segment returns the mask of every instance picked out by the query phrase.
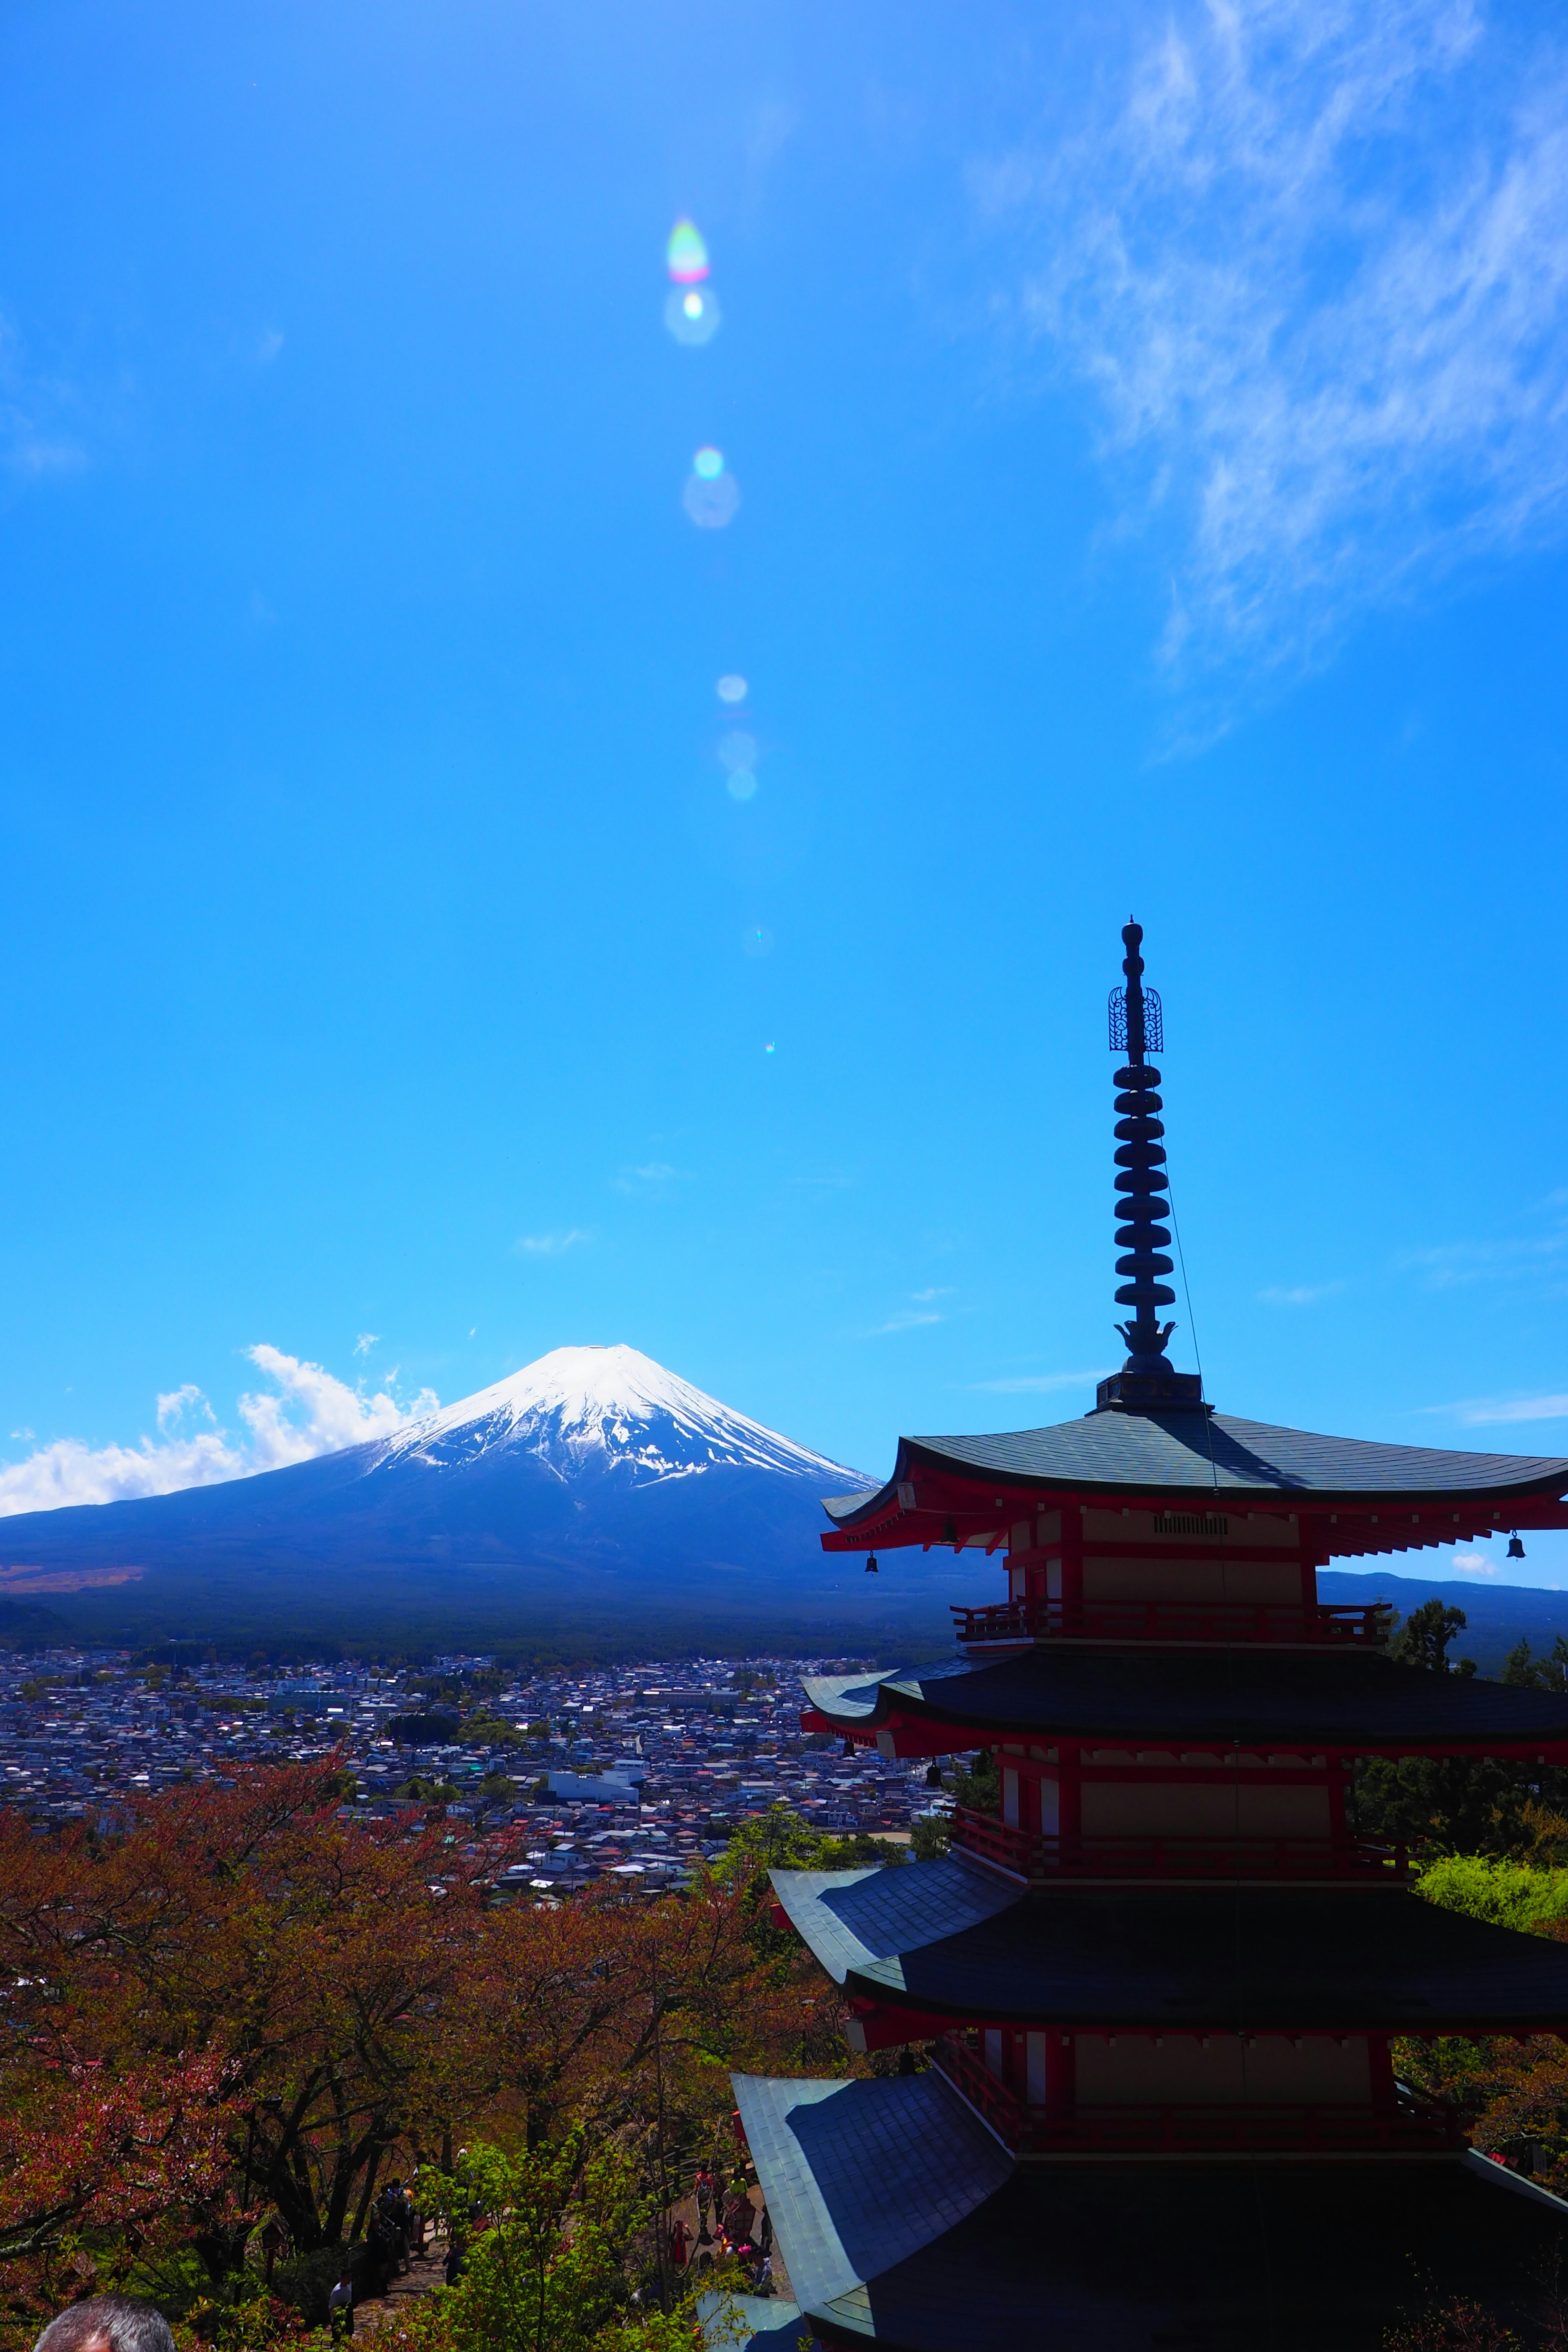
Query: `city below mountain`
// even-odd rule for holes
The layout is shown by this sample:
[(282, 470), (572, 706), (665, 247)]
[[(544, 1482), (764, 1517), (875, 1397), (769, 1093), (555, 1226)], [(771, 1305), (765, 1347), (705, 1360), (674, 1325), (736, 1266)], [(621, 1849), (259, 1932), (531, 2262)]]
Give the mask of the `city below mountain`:
[(479, 1393), (412, 1422), (392, 1436), (268, 1473), (136, 1501), (37, 1512), (0, 1521), (0, 1635), (144, 1641), (176, 1637), (219, 1643), (341, 1640), (359, 1645), (515, 1642), (628, 1656), (668, 1650), (873, 1648), (913, 1641), (928, 1654), (948, 1633), (947, 1601), (994, 1599), (996, 1565), (941, 1553), (900, 1555), (897, 1572), (868, 1580), (860, 1559), (821, 1552), (822, 1498), (877, 1483), (736, 1413), (628, 1346), (560, 1348)]

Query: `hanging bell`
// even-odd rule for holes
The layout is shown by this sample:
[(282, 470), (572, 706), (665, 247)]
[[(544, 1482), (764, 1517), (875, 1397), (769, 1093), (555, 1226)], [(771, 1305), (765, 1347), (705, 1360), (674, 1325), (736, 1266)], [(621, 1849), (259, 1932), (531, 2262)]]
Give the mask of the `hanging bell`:
[(871, 1554), (867, 1559), (865, 1572), (868, 1574), (879, 1574), (879, 1563), (875, 1555)]
[(1524, 1546), (1517, 1529), (1511, 1531), (1507, 1549), (1507, 1557), (1511, 1559), (1521, 1559), (1526, 1557)]

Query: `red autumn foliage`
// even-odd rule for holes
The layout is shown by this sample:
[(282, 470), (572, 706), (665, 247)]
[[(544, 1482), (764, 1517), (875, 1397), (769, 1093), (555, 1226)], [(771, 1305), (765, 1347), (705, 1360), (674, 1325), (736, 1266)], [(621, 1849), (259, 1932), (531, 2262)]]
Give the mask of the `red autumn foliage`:
[(194, 2248), (215, 2281), (236, 2270), (258, 2215), (275, 2210), (300, 2251), (356, 2238), (391, 2161), (447, 2163), (463, 2137), (500, 2129), (540, 2142), (577, 2118), (637, 2137), (661, 2111), (667, 2150), (679, 2153), (730, 2110), (730, 2064), (788, 2071), (832, 2045), (834, 2006), (811, 1962), (763, 1956), (752, 1932), (747, 1881), (700, 1884), (685, 1900), (640, 1901), (606, 1888), (558, 1906), (499, 1908), (491, 1884), (504, 1850), (464, 1861), (438, 1820), (360, 1825), (339, 1820), (331, 1767), (258, 1769), (236, 1787), (178, 1790), (142, 1801), (121, 1836), (39, 1835), (18, 1815), (0, 1812), (0, 2253), (14, 2284), (73, 2248), (177, 2242)]

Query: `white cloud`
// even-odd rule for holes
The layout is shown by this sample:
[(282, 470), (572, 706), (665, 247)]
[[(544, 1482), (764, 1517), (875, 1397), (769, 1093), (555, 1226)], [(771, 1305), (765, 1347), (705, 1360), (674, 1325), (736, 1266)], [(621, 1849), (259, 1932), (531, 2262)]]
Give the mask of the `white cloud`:
[(1496, 1241), (1445, 1244), (1423, 1251), (1403, 1253), (1396, 1262), (1401, 1270), (1419, 1272), (1428, 1288), (1445, 1288), (1490, 1280), (1515, 1280), (1542, 1276), (1561, 1276), (1561, 1260), (1568, 1247), (1568, 1231), (1531, 1237), (1510, 1237)]
[(366, 1356), (373, 1348), (379, 1344), (380, 1335), (365, 1331), (357, 1336), (353, 1351), (355, 1356)]
[(643, 1165), (623, 1168), (614, 1181), (616, 1190), (629, 1193), (653, 1187), (661, 1187), (678, 1178), (683, 1172), (668, 1162), (653, 1161)]
[(435, 1409), (438, 1401), (432, 1391), (423, 1389), (406, 1410), (384, 1391), (368, 1398), (316, 1365), (261, 1344), (246, 1350), (253, 1362), (277, 1384), (274, 1392), (241, 1396), (238, 1409), (249, 1430), (252, 1464), (256, 1469), (270, 1468), (389, 1435), (409, 1419)]
[(1427, 1408), (1428, 1412), (1452, 1417), (1467, 1426), (1479, 1426), (1568, 1419), (1568, 1393), (1546, 1393), (1525, 1397), (1472, 1399), (1440, 1407)]
[(523, 1255), (553, 1256), (563, 1255), (576, 1245), (592, 1240), (591, 1233), (579, 1229), (572, 1229), (568, 1231), (521, 1237), (514, 1244), (515, 1251)]
[(1144, 21), (1144, 40), (1065, 141), (989, 157), (972, 174), (981, 214), (1017, 241), (1013, 286), (999, 313), (1052, 351), (1058, 368), (1092, 387), (1106, 424), (1102, 449), (1127, 490), (1127, 514), (1170, 534), (1170, 612), (1162, 651), (1172, 674), (1196, 672), (1242, 655), (1255, 669), (1321, 653), (1359, 609), (1408, 594), (1463, 561), (1558, 537), (1568, 520), (1568, 75), (1561, 52), (1526, 43), (1471, 0), (1183, 0)]
[(216, 1425), (216, 1417), (202, 1390), (194, 1383), (185, 1383), (175, 1391), (159, 1394), (156, 1401), (156, 1418), (159, 1430), (164, 1433), (180, 1423), (187, 1412), (199, 1411), (210, 1424)]
[(24, 350), (19, 336), (7, 321), (0, 318), (0, 462), (16, 478), (30, 482), (79, 470), (87, 459), (69, 425), (78, 404), (70, 387), (42, 373)]
[[(273, 1385), (272, 1391), (241, 1395), (237, 1408), (248, 1434), (238, 1442), (219, 1427), (201, 1390), (190, 1382), (157, 1397), (158, 1441), (145, 1435), (134, 1445), (91, 1446), (75, 1437), (55, 1440), (19, 1463), (0, 1466), (0, 1517), (70, 1506), (132, 1499), (232, 1480), (390, 1434), (408, 1420), (436, 1408), (435, 1392), (424, 1389), (406, 1407), (384, 1391), (367, 1397), (316, 1365), (260, 1343), (245, 1352)], [(201, 1412), (214, 1426), (187, 1435), (181, 1432), (185, 1417)]]
[(1342, 1292), (1345, 1286), (1342, 1281), (1335, 1280), (1325, 1284), (1314, 1286), (1268, 1286), (1258, 1294), (1260, 1302), (1276, 1306), (1293, 1307), (1308, 1306)]
[(882, 1324), (874, 1328), (869, 1336), (880, 1336), (938, 1324), (945, 1319), (942, 1314), (933, 1310), (911, 1310), (893, 1315)]
[(1473, 1551), (1456, 1551), (1453, 1556), (1453, 1564), (1458, 1573), (1472, 1575), (1496, 1575), (1499, 1571), (1497, 1563), (1483, 1553)]

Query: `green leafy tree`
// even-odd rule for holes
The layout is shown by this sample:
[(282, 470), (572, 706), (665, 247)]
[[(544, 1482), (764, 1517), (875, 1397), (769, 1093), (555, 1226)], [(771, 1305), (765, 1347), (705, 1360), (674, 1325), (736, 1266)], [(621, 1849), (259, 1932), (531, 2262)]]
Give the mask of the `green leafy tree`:
[[(1529, 1840), (1524, 1810), (1536, 1790), (1519, 1769), (1485, 1759), (1407, 1757), (1366, 1759), (1358, 1765), (1355, 1784), (1356, 1819), (1362, 1833), (1434, 1854), (1518, 1852)], [(1466, 1677), (1475, 1675), (1474, 1661), (1449, 1657), (1451, 1643), (1467, 1625), (1465, 1612), (1435, 1598), (1413, 1611), (1390, 1646), (1390, 1657), (1415, 1672)]]
[(956, 1803), (973, 1811), (1001, 1816), (1001, 1784), (995, 1756), (992, 1750), (982, 1750), (972, 1768), (961, 1769), (952, 1777), (951, 1783)]
[(464, 2267), (457, 2286), (384, 2325), (378, 2339), (395, 2352), (694, 2352), (694, 2347), (737, 2340), (725, 2315), (700, 2330), (690, 2301), (660, 2281), (657, 2262), (657, 2203), (640, 2186), (634, 2163), (622, 2148), (576, 2131), (553, 2147), (514, 2152), (480, 2145), (459, 2157), (447, 2192), (447, 2224), (464, 2243)]

